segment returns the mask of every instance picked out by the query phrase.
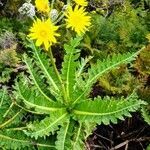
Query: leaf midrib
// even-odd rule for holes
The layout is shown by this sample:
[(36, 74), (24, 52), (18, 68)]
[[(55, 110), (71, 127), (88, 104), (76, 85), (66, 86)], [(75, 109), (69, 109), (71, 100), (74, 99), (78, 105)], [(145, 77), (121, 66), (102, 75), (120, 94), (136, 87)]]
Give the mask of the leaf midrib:
[(74, 104), (85, 94), (92, 82), (106, 72), (111, 69), (123, 63), (124, 62), (125, 62), (135, 57), (136, 55), (137, 57), (137, 54), (141, 51), (139, 51), (135, 53), (131, 56), (123, 60), (118, 62), (119, 63), (114, 63), (116, 64), (112, 65), (98, 74), (91, 79), (91, 80), (87, 82), (87, 85), (85, 85), (85, 89), (81, 95), (75, 100), (73, 104)]
[(67, 80), (66, 85), (67, 85), (66, 89), (69, 100), (70, 98), (70, 92), (69, 88), (70, 84), (69, 80), (70, 70), (71, 62), (73, 54), (73, 49), (72, 47), (71, 53), (69, 57), (69, 61), (68, 65), (67, 69), (68, 67), (67, 72)]
[(47, 71), (47, 70), (42, 62), (40, 57), (39, 56), (37, 52), (37, 50), (35, 46), (33, 46), (34, 49), (39, 61), (47, 76), (50, 81), (55, 89), (58, 91), (59, 91), (59, 89), (55, 82), (53, 80), (50, 76), (48, 72)]
[(52, 102), (53, 102), (42, 90), (36, 80), (30, 67), (26, 59), (25, 58), (25, 62), (30, 73), (30, 75), (31, 75), (34, 82), (36, 86), (42, 95), (48, 100)]
[(72, 111), (75, 113), (73, 114), (81, 115), (94, 116), (104, 116), (113, 114), (117, 113), (122, 112), (125, 110), (129, 110), (131, 108), (137, 108), (135, 107), (140, 105), (140, 103), (137, 104), (131, 105), (132, 106), (125, 107), (116, 111), (114, 111), (106, 113), (95, 113), (84, 111), (76, 110)]
[(19, 92), (20, 96), (22, 97), (23, 101), (32, 107), (36, 108), (47, 111), (51, 111), (49, 112), (56, 111), (64, 109), (62, 108), (57, 108), (53, 107), (55, 108), (49, 106), (49, 107), (40, 106), (32, 103), (26, 100), (22, 94), (20, 90), (20, 88), (18, 84), (17, 85)]
[(35, 135), (33, 134), (37, 134), (49, 129), (50, 128), (58, 122), (67, 116), (67, 113), (65, 113), (62, 115), (52, 123), (50, 125), (43, 129), (35, 132), (30, 133), (32, 134)]
[(103, 74), (109, 70), (125, 62), (129, 62), (128, 61), (133, 59), (131, 58), (135, 58), (139, 52), (137, 52), (135, 53), (129, 57), (121, 61), (120, 61), (117, 63), (113, 65), (112, 65), (98, 74), (93, 77), (87, 84), (86, 86), (88, 87), (90, 84), (100, 76), (102, 75), (100, 74)]
[(62, 150), (66, 150), (64, 149), (65, 147), (65, 142), (67, 134), (67, 133), (69, 126), (70, 122), (68, 121), (65, 131), (63, 140), (62, 144), (63, 142), (62, 149)]
[[(8, 140), (17, 142), (22, 143), (26, 143), (30, 145), (33, 145), (33, 142), (29, 141), (22, 140), (9, 137), (10, 136), (6, 136), (2, 134), (0, 134), (0, 138)], [(42, 143), (36, 143), (37, 146), (46, 147), (52, 148), (50, 147), (56, 147), (52, 145), (40, 144)]]

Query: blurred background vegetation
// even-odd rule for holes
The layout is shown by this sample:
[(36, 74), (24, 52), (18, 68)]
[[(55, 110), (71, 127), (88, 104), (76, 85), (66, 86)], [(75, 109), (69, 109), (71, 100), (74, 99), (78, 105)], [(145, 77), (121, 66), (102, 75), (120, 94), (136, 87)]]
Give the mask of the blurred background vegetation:
[[(106, 76), (100, 79), (93, 88), (93, 93), (91, 93), (91, 96), (95, 96), (99, 95), (103, 96), (107, 95), (120, 96), (125, 96), (132, 92), (135, 89), (137, 89), (140, 99), (147, 101), (149, 104), (146, 108), (142, 108), (142, 113), (144, 117), (146, 122), (150, 124), (150, 41), (146, 38), (150, 31), (150, 1), (148, 0), (89, 0), (89, 4), (87, 8), (90, 13), (92, 17), (92, 25), (89, 31), (84, 35), (84, 39), (80, 46), (82, 50), (81, 57), (86, 57), (92, 55), (93, 57), (89, 63), (95, 63), (97, 59), (105, 60), (108, 55), (112, 55), (115, 53), (125, 53), (138, 50), (144, 47), (143, 51), (142, 51), (137, 59), (133, 63), (126, 66), (124, 65), (117, 69), (112, 71)], [(18, 73), (24, 71), (24, 65), (21, 59), (23, 53), (29, 53), (29, 51), (26, 47), (26, 37), (29, 28), (32, 23), (32, 19), (25, 16), (19, 14), (18, 10), (22, 5), (26, 1), (20, 0), (0, 0), (0, 87), (5, 86), (11, 87)], [(60, 32), (65, 35), (60, 38), (58, 44), (52, 48), (58, 50), (54, 52), (57, 62), (57, 66), (61, 67), (62, 58), (64, 54), (62, 45), (72, 36), (71, 32), (65, 29), (65, 26)], [(55, 7), (59, 10), (63, 5), (66, 1), (57, 0)]]

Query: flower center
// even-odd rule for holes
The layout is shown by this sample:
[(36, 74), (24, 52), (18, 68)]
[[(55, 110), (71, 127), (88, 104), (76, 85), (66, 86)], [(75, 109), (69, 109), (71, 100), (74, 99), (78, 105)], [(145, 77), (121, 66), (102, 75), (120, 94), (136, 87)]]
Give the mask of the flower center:
[(47, 32), (43, 30), (41, 31), (40, 32), (40, 36), (45, 37), (47, 34)]

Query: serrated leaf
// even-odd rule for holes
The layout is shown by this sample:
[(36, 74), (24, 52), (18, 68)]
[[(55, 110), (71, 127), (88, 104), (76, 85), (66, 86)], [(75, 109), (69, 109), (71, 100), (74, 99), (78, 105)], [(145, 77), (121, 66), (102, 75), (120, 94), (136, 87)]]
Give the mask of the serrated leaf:
[(49, 114), (50, 112), (62, 110), (63, 108), (64, 107), (60, 104), (56, 102), (47, 100), (44, 96), (39, 93), (31, 86), (28, 85), (26, 80), (24, 76), (23, 76), (18, 83), (17, 81), (16, 84), (14, 87), (16, 91), (15, 93), (14, 91), (14, 95), (16, 95), (17, 100), (22, 99), (25, 104), (28, 108), (36, 109), (34, 110), (41, 113), (44, 113)]
[(50, 61), (49, 63), (50, 57), (48, 61), (48, 59), (46, 55), (47, 54), (42, 53), (40, 49), (35, 47), (34, 43), (32, 42), (30, 46), (31, 46), (31, 47), (34, 51), (34, 56), (36, 57), (34, 57), (36, 61), (35, 61), (40, 68), (43, 72), (43, 73), (47, 79), (50, 86), (52, 85), (54, 89), (56, 92), (59, 91), (58, 82), (59, 84), (58, 78), (57, 80), (56, 75), (53, 69), (53, 68), (50, 67)]
[(72, 150), (83, 150), (84, 148), (84, 142), (81, 140), (84, 140), (83, 132), (84, 133), (82, 130), (82, 123), (79, 123), (79, 127), (78, 125), (75, 130), (74, 135), (72, 142)]
[(142, 107), (141, 111), (142, 113), (142, 115), (146, 123), (147, 122), (150, 126), (150, 112), (146, 107)]
[(24, 55), (24, 62), (25, 62), (31, 77), (31, 78), (33, 81), (36, 87), (39, 91), (45, 98), (46, 99), (50, 101), (52, 101), (52, 99), (50, 99), (46, 93), (48, 92), (44, 91), (48, 88), (47, 87), (44, 83), (44, 81), (40, 75), (40, 73), (39, 73), (37, 68), (34, 66), (33, 67), (33, 62)]
[(135, 59), (141, 50), (140, 51), (132, 53), (120, 54), (114, 55), (111, 57), (108, 56), (105, 60), (101, 61), (97, 61), (96, 65), (92, 65), (91, 67), (88, 71), (89, 79), (88, 77), (87, 82), (86, 86), (91, 86), (91, 84), (95, 83), (98, 78), (109, 71), (121, 65), (121, 64), (125, 64), (130, 62), (134, 60), (135, 60)]
[(95, 98), (93, 102), (92, 100), (82, 102), (76, 105), (74, 109), (74, 117), (76, 120), (80, 120), (82, 122), (87, 121), (91, 122), (95, 122), (99, 124), (103, 123), (107, 125), (111, 122), (113, 123), (117, 123), (117, 119), (119, 119), (123, 120), (124, 118), (124, 116), (131, 117), (131, 112), (135, 112), (137, 110), (142, 106), (140, 105), (145, 105), (145, 102), (141, 101), (142, 100), (137, 100), (137, 97), (131, 97), (126, 99), (122, 97), (120, 100), (113, 98), (106, 97), (102, 99), (103, 98), (97, 97), (99, 98)]
[(72, 94), (74, 90), (75, 80), (76, 69), (78, 64), (77, 60), (79, 56), (78, 51), (79, 53), (79, 50), (75, 48), (80, 44), (81, 38), (74, 38), (76, 39), (71, 39), (71, 41), (68, 45), (66, 44), (65, 43), (64, 48), (66, 52), (66, 53), (64, 57), (64, 61), (62, 65), (62, 71), (61, 69), (62, 74), (62, 78), (65, 83), (65, 87), (68, 99), (70, 100)]
[(70, 120), (69, 122), (63, 124), (63, 125), (57, 133), (57, 137), (56, 146), (57, 150), (83, 150), (84, 148), (84, 142), (81, 140), (84, 140), (82, 128), (82, 125), (77, 125), (74, 120)]
[(0, 129), (4, 129), (3, 128), (17, 124), (19, 124), (17, 123), (21, 121), (20, 120), (23, 114), (22, 115), (22, 110), (18, 109), (15, 105), (13, 101), (12, 103), (10, 96), (9, 96), (6, 88), (2, 89), (0, 91), (0, 117), (1, 115), (0, 120)]
[(22, 131), (0, 131), (0, 147), (3, 147), (7, 149), (17, 150), (28, 149), (30, 148), (30, 150), (35, 149), (34, 147), (35, 145), (40, 148), (42, 148), (54, 150), (54, 145), (46, 144), (41, 143), (43, 142), (37, 142), (33, 139), (31, 139), (24, 134), (23, 133)]
[(92, 64), (90, 69), (89, 67), (88, 74), (88, 78), (85, 79), (85, 84), (86, 82), (83, 93), (82, 94), (78, 96), (78, 98), (74, 100), (74, 103), (77, 103), (83, 95), (88, 95), (90, 91), (90, 90), (95, 82), (96, 82), (98, 78), (111, 70), (118, 67), (122, 64), (125, 64), (130, 62), (134, 60), (135, 60), (135, 59), (141, 50), (140, 51), (133, 53), (121, 54), (113, 55), (112, 57), (108, 57), (108, 58), (102, 61), (97, 61), (97, 63), (93, 65)]
[(65, 123), (64, 123), (60, 129), (61, 130), (57, 131), (57, 141), (55, 143), (57, 150), (66, 150), (67, 148), (67, 144), (65, 144), (71, 142), (69, 141), (70, 139), (70, 134), (68, 137), (69, 131), (68, 132), (70, 123), (69, 121)]
[(33, 124), (29, 124), (28, 126), (28, 130), (26, 131), (24, 131), (27, 135), (36, 138), (34, 139), (38, 139), (38, 137), (42, 137), (51, 135), (52, 134), (57, 130), (58, 130), (58, 126), (62, 125), (63, 123), (67, 121), (68, 117), (67, 118), (67, 113), (64, 111), (56, 111), (58, 112), (54, 112), (50, 114), (50, 117), (47, 117), (39, 122), (34, 122)]

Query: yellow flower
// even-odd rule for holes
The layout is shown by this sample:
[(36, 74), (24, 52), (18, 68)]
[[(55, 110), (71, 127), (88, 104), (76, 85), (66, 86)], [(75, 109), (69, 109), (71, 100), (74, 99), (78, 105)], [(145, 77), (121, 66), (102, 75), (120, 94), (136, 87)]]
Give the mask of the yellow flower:
[(30, 33), (31, 32), (28, 36), (30, 39), (35, 40), (36, 40), (36, 46), (42, 46), (40, 45), (44, 44), (46, 50), (48, 50), (48, 49), (52, 44), (57, 42), (55, 36), (59, 36), (58, 32), (57, 34), (56, 31), (59, 28), (56, 26), (54, 26), (50, 19), (48, 19), (45, 21), (43, 21), (39, 19), (38, 19), (34, 21), (33, 25), (30, 29)]
[(76, 4), (83, 6), (87, 6), (88, 2), (85, 0), (73, 0), (77, 3)]
[(49, 13), (50, 12), (49, 1), (47, 0), (35, 0), (35, 5), (38, 11), (46, 13)]
[(71, 27), (73, 31), (74, 29), (75, 33), (76, 31), (78, 35), (81, 36), (81, 34), (86, 32), (88, 29), (88, 27), (92, 24), (90, 23), (91, 17), (89, 16), (87, 16), (87, 11), (86, 13), (84, 7), (79, 7), (77, 4), (74, 9), (74, 11), (70, 5), (68, 8), (68, 12), (66, 14), (67, 19), (66, 20), (67, 24), (67, 28), (70, 28)]

